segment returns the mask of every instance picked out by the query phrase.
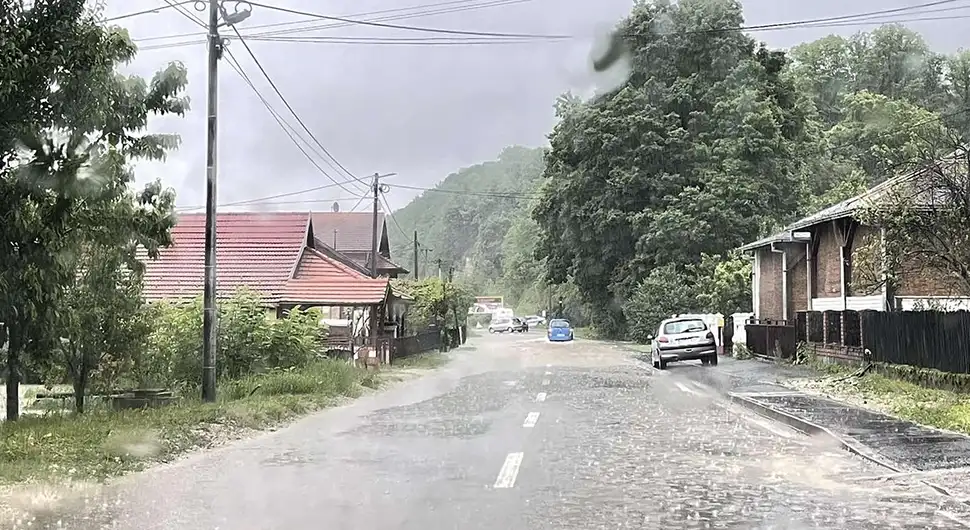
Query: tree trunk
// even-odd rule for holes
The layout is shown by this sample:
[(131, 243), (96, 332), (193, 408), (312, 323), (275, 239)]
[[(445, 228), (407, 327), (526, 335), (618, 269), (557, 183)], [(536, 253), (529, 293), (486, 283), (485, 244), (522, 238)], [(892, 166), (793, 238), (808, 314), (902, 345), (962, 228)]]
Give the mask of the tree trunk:
[(8, 336), (6, 367), (7, 367), (6, 382), (6, 421), (15, 421), (19, 419), (20, 407), (19, 394), (20, 372), (20, 359), (22, 342), (20, 339), (20, 331), (17, 324), (14, 323), (7, 326)]
[(89, 368), (82, 357), (76, 375), (73, 381), (74, 396), (75, 402), (75, 411), (79, 414), (83, 414), (85, 410), (85, 393), (87, 384)]

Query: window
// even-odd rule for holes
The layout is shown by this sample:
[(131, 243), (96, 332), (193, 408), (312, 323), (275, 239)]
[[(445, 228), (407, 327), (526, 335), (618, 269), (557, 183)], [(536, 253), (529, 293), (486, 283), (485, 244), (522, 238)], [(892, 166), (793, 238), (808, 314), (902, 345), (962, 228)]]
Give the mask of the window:
[(555, 319), (550, 322), (549, 327), (554, 328), (569, 328), (570, 326), (568, 321), (561, 319)]
[(663, 328), (663, 334), (666, 335), (686, 333), (692, 333), (704, 331), (708, 329), (706, 324), (701, 319), (692, 319), (688, 320), (671, 321), (665, 324)]

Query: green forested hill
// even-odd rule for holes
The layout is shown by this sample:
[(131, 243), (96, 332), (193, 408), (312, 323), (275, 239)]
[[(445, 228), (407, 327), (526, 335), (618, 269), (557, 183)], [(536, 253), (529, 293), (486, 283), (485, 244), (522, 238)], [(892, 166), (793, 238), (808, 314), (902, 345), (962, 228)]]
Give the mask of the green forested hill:
[[(468, 167), (448, 176), (433, 190), (424, 192), (407, 205), (392, 214), (393, 220), (409, 235), (417, 229), (421, 246), (433, 249), (426, 262), (423, 252), (419, 258), (422, 275), (436, 271), (433, 260), (441, 259), (446, 267), (454, 264), (457, 276), (481, 294), (494, 294), (513, 298), (512, 303), (523, 297), (510, 291), (518, 281), (532, 283), (540, 273), (531, 255), (537, 229), (529, 214), (538, 188), (543, 168), (543, 149), (516, 146), (504, 149), (495, 160)], [(389, 230), (393, 257), (411, 269), (412, 240), (395, 227)]]

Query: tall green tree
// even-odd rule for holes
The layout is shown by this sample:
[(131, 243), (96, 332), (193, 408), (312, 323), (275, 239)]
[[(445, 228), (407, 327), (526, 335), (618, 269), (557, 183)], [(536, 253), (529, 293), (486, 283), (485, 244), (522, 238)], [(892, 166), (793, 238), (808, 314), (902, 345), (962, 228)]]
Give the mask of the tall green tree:
[[(183, 113), (188, 102), (181, 94), (187, 79), (184, 66), (173, 64), (159, 72), (150, 82), (116, 73), (117, 64), (129, 61), (137, 51), (124, 30), (101, 26), (80, 0), (50, 0), (33, 2), (30, 7), (13, 0), (4, 0), (0, 44), (0, 143), (0, 242), (6, 246), (0, 257), (0, 319), (6, 331), (7, 347), (6, 363), (7, 419), (16, 420), (19, 414), (19, 385), (23, 359), (47, 356), (57, 348), (57, 325), (65, 288), (76, 279), (76, 255), (89, 241), (98, 241), (107, 220), (99, 215), (100, 207), (118, 196), (117, 190), (131, 185), (131, 175), (125, 164), (137, 157), (159, 158), (178, 144), (175, 136), (143, 134), (149, 114)], [(159, 205), (161, 188), (156, 182), (138, 195), (140, 204)], [(157, 223), (171, 223), (164, 214), (131, 221), (127, 226), (158, 228)], [(155, 254), (162, 240), (134, 235), (130, 237), (144, 244), (150, 255)]]
[(543, 232), (536, 254), (546, 260), (549, 279), (557, 283), (572, 278), (595, 316), (594, 325), (606, 335), (620, 336), (627, 332), (623, 304), (655, 268), (671, 266), (680, 274), (685, 266), (698, 263), (702, 254), (722, 254), (752, 239), (798, 210), (798, 165), (793, 148), (804, 133), (804, 121), (792, 83), (782, 75), (785, 64), (784, 54), (767, 50), (740, 31), (743, 19), (739, 2), (688, 0), (676, 4), (639, 2), (619, 29), (632, 53), (633, 71), (628, 82), (616, 91), (583, 103), (563, 99), (558, 106), (560, 121), (551, 135), (541, 199), (533, 213)]

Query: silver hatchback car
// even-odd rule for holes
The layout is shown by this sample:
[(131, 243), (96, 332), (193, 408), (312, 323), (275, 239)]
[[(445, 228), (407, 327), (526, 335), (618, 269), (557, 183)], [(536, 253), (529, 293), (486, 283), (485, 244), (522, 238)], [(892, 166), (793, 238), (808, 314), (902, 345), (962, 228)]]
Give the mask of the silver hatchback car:
[(656, 337), (650, 337), (652, 348), (652, 358), (654, 367), (661, 370), (666, 368), (667, 363), (688, 360), (701, 360), (703, 365), (716, 366), (718, 362), (717, 347), (714, 334), (703, 320), (697, 318), (685, 317), (681, 318), (675, 317), (663, 321), (660, 325)]

